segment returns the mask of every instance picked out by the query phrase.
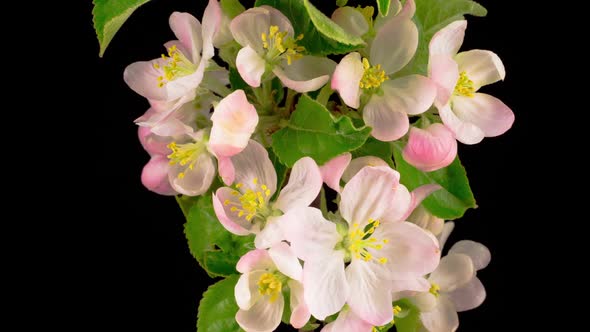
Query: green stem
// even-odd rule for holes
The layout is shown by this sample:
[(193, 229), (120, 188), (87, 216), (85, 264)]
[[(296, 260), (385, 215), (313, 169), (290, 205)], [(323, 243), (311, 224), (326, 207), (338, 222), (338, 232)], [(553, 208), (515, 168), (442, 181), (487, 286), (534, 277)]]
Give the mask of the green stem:
[(324, 187), (322, 186), (320, 193), (320, 209), (325, 218), (328, 215), (327, 202), (325, 191)]
[(188, 219), (189, 210), (188, 212), (186, 208), (185, 210), (185, 206), (182, 202), (182, 198), (183, 199), (181, 195), (176, 195), (175, 198), (182, 211), (185, 218), (185, 219), (189, 220)]
[(287, 95), (285, 103), (285, 113), (287, 113), (283, 115), (286, 117), (288, 117), (293, 107), (295, 97), (297, 93), (297, 92), (293, 90), (288, 88), (287, 91)]
[(328, 84), (326, 84), (320, 91), (316, 99), (317, 102), (325, 106), (326, 106), (331, 95), (333, 94), (334, 90), (332, 90), (330, 85)]

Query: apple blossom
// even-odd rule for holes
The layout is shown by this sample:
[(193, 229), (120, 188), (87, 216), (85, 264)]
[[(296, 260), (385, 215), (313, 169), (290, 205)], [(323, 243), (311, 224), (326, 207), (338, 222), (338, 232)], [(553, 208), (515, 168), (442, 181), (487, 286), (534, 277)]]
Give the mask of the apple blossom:
[(416, 127), (411, 127), (409, 135), (408, 142), (404, 148), (402, 154), (405, 161), (417, 168), (425, 172), (431, 172), (445, 167), (451, 164), (454, 160), (457, 154), (457, 145), (456, 140), (452, 132), (443, 125), (438, 123), (434, 123), (423, 129)]

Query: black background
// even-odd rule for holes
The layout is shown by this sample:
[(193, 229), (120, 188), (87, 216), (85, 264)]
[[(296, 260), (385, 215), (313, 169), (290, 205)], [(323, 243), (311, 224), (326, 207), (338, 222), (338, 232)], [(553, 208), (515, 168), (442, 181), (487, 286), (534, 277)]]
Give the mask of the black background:
[[(183, 231), (183, 216), (174, 199), (149, 192), (140, 183), (140, 171), (149, 158), (138, 142), (133, 121), (148, 108), (147, 102), (128, 88), (122, 78), (124, 67), (133, 62), (158, 57), (164, 50), (162, 44), (174, 37), (168, 26), (168, 16), (174, 11), (187, 11), (201, 19), (206, 0), (153, 0), (135, 13), (117, 34), (102, 59), (98, 58), (98, 46), (92, 26), (91, 3), (79, 1), (79, 7), (68, 26), (68, 38), (75, 48), (82, 79), (76, 83), (84, 87), (77, 97), (85, 100), (76, 107), (80, 120), (84, 125), (81, 135), (91, 154), (83, 157), (85, 161), (75, 168), (81, 175), (73, 181), (84, 184), (84, 191), (70, 207), (80, 223), (71, 230), (80, 244), (82, 258), (73, 264), (88, 265), (79, 292), (84, 301), (93, 302), (80, 318), (90, 326), (135, 331), (195, 331), (197, 306), (202, 293), (212, 282), (189, 253)], [(535, 222), (523, 202), (532, 189), (526, 172), (531, 162), (544, 163), (533, 153), (532, 128), (539, 109), (531, 105), (526, 92), (533, 70), (528, 62), (532, 25), (527, 23), (528, 12), (521, 11), (510, 1), (480, 0), (489, 11), (486, 18), (468, 17), (469, 24), (463, 49), (491, 49), (502, 58), (507, 70), (506, 81), (484, 88), (484, 92), (497, 96), (513, 109), (516, 115), (515, 127), (499, 138), (487, 138), (476, 146), (460, 145), (459, 152), (468, 174), (479, 208), (467, 212), (464, 218), (457, 221), (455, 231), (449, 240), (451, 244), (461, 239), (470, 239), (484, 243), (492, 251), (492, 263), (478, 274), (489, 293), (482, 307), (460, 314), (460, 331), (506, 331), (506, 320), (525, 309), (516, 307), (527, 285), (525, 281), (536, 247), (529, 245), (528, 225)], [(315, 0), (316, 4), (328, 14), (334, 9), (334, 1)], [(374, 5), (372, 1), (349, 1), (352, 5), (360, 3)], [(254, 1), (241, 1), (248, 6)]]

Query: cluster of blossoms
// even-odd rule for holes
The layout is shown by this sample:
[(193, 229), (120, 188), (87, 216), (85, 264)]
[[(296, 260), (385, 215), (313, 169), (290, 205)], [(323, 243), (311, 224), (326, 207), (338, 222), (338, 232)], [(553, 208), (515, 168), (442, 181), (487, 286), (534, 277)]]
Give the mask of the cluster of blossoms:
[[(348, 151), (320, 165), (311, 156), (303, 156), (292, 165), (285, 186), (278, 178), (276, 166), (269, 154), (274, 132), (286, 126), (299, 93), (335, 94), (325, 106), (336, 116), (348, 116), (371, 128), (371, 137), (381, 142), (403, 142), (402, 158), (420, 172), (432, 172), (449, 166), (457, 157), (457, 143), (474, 144), (507, 131), (515, 120), (512, 111), (497, 98), (477, 91), (482, 87), (505, 78), (504, 65), (495, 53), (482, 50), (459, 52), (468, 22), (461, 20), (452, 22), (434, 34), (429, 44), (427, 76), (402, 71), (415, 55), (419, 41), (419, 31), (413, 19), (416, 9), (414, 0), (392, 2), (388, 15), (374, 17), (372, 8), (339, 7), (330, 17), (346, 34), (364, 39), (365, 46), (335, 59), (309, 54), (303, 44), (307, 35), (297, 34), (289, 18), (277, 9), (267, 6), (254, 7), (230, 19), (216, 0), (210, 0), (201, 22), (188, 13), (172, 13), (169, 24), (177, 39), (166, 43), (167, 55), (151, 61), (132, 63), (124, 72), (125, 83), (149, 101), (150, 107), (137, 121), (140, 141), (151, 157), (142, 174), (142, 183), (151, 191), (164, 195), (202, 196), (211, 201), (215, 215), (225, 230), (237, 236), (254, 235), (252, 250), (244, 254), (234, 267), (241, 275), (235, 285), (236, 321), (245, 332), (275, 331), (288, 311), (288, 322), (295, 328), (324, 323), (322, 331), (384, 331), (408, 310), (395, 303), (410, 303), (419, 313), (420, 328), (432, 332), (452, 332), (459, 326), (457, 312), (479, 307), (487, 293), (475, 273), (490, 263), (490, 253), (484, 245), (471, 241), (458, 241), (441, 259), (441, 251), (454, 225), (432, 214), (421, 202), (442, 187), (433, 183), (409, 189), (403, 184), (404, 174), (392, 168), (392, 161), (369, 155), (354, 158)], [(318, 204), (323, 185), (333, 190), (337, 208), (329, 211)], [(239, 90), (230, 85), (230, 74), (223, 61), (244, 84)], [(216, 49), (235, 51), (216, 59)], [(223, 184), (215, 184), (218, 175)]]

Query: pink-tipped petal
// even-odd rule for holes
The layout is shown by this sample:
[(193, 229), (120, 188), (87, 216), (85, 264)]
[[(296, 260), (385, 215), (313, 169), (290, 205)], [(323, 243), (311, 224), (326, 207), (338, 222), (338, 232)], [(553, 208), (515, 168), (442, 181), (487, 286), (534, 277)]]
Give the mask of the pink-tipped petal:
[(240, 327), (246, 331), (251, 332), (273, 332), (280, 324), (284, 308), (284, 298), (281, 292), (277, 299), (271, 302), (268, 298), (269, 296), (262, 297), (247, 311), (240, 309), (237, 313), (235, 318)]
[(236, 270), (241, 273), (245, 274), (253, 271), (260, 270), (266, 270), (274, 268), (274, 264), (267, 250), (255, 249), (248, 252), (242, 256), (236, 265)]
[(452, 57), (448, 55), (431, 55), (429, 59), (428, 72), (429, 78), (436, 84), (437, 90), (437, 95), (434, 102), (438, 108), (442, 107), (448, 103), (453, 93), (459, 77), (459, 72), (458, 65)]
[(254, 49), (249, 46), (246, 46), (240, 50), (237, 55), (236, 62), (237, 69), (240, 75), (245, 82), (249, 85), (253, 87), (259, 87), (261, 83), (261, 78), (265, 71), (266, 62)]
[(151, 156), (158, 155), (163, 155), (165, 156), (171, 153), (170, 149), (166, 146), (173, 141), (170, 137), (163, 137), (153, 134), (150, 128), (139, 126), (138, 129), (138, 137), (142, 146)]
[(349, 296), (349, 286), (346, 278), (344, 266), (344, 253), (341, 251), (334, 251), (331, 255), (322, 257), (321, 259), (309, 260), (305, 262), (303, 270), (304, 298), (312, 315), (320, 320), (324, 320), (326, 317), (338, 312), (344, 305)]
[(262, 185), (265, 185), (269, 191), (268, 199), (272, 196), (276, 190), (277, 180), (276, 172), (272, 163), (269, 158), (266, 149), (259, 143), (253, 140), (250, 140), (247, 147), (240, 153), (230, 158), (235, 168), (235, 182), (241, 185), (240, 190), (244, 192), (249, 189), (255, 192), (260, 191)]
[(231, 211), (232, 206), (239, 206), (240, 202), (232, 192), (235, 192), (232, 188), (222, 187), (217, 190), (213, 195), (213, 205), (215, 213), (222, 226), (230, 232), (234, 234), (243, 236), (248, 235), (252, 232), (249, 230), (250, 224), (246, 222), (244, 218), (240, 218), (237, 211)]
[(302, 277), (302, 268), (297, 257), (293, 251), (288, 244), (284, 242), (281, 242), (276, 245), (272, 247), (268, 250), (269, 255), (273, 261), (279, 271), (283, 274), (294, 280), (301, 281)]
[(381, 96), (373, 95), (368, 103), (364, 108), (363, 113), (363, 118), (366, 124), (372, 127), (371, 135), (377, 139), (383, 141), (394, 141), (404, 136), (407, 132), (409, 128), (409, 121), (407, 113), (393, 109), (385, 96)]
[(438, 267), (433, 271), (429, 277), (429, 281), (432, 283), (437, 284), (442, 292), (450, 292), (462, 286), (471, 280), (475, 275), (476, 271), (469, 256), (462, 254), (449, 254), (441, 259)]
[(488, 248), (484, 245), (480, 243), (474, 241), (468, 240), (463, 240), (456, 243), (450, 248), (449, 253), (457, 253), (464, 254), (470, 257), (473, 263), (476, 270), (480, 270), (486, 267), (490, 263), (491, 259), (491, 254)]
[(411, 128), (407, 145), (404, 148), (402, 153), (404, 160), (420, 170), (427, 172), (434, 171), (445, 167), (451, 164), (454, 160), (457, 154), (457, 143), (453, 133), (442, 124), (435, 123), (425, 129), (421, 129), (416, 127)]
[(258, 290), (258, 285), (257, 283), (261, 276), (266, 271), (262, 270), (257, 270), (252, 272), (248, 272), (241, 275), (234, 289), (234, 295), (239, 308), (243, 310), (248, 310), (261, 298), (261, 294)]
[(365, 167), (356, 174), (346, 185), (341, 193), (340, 212), (343, 218), (351, 225), (358, 222), (362, 228), (368, 223), (370, 219), (377, 220), (386, 218), (396, 194), (395, 188), (399, 185), (399, 173), (388, 167)]
[(359, 85), (364, 73), (364, 68), (362, 63), (360, 54), (356, 52), (352, 52), (345, 56), (335, 68), (331, 83), (331, 88), (339, 93), (342, 99), (348, 107), (358, 108), (360, 104), (360, 99), (361, 89)]
[(307, 323), (311, 317), (311, 314), (304, 300), (304, 293), (303, 286), (300, 282), (293, 280), (289, 280), (288, 284), (291, 291), (290, 296), (290, 304), (291, 310), (290, 323), (293, 327), (298, 329), (303, 327)]
[[(410, 193), (411, 197), (411, 202), (409, 207), (407, 211), (402, 220), (406, 220), (421, 203), (422, 201), (432, 193), (443, 188), (437, 184), (429, 184), (427, 185), (423, 185), (415, 189)], [(425, 227), (420, 227), (423, 228)], [(434, 233), (437, 234), (439, 233)]]
[(371, 269), (372, 263), (368, 263), (361, 260), (353, 260), (346, 270), (346, 274), (350, 289), (350, 295), (347, 302), (353, 312), (365, 321), (377, 326), (385, 325), (393, 319), (392, 302), (392, 295), (385, 280), (388, 280)]
[(481, 93), (477, 93), (472, 97), (457, 96), (453, 97), (453, 111), (460, 120), (473, 124), (482, 130), (486, 137), (496, 137), (506, 132), (512, 125), (514, 121), (514, 112), (500, 100), (492, 96)]
[(404, 77), (388, 81), (383, 84), (383, 89), (385, 97), (391, 109), (411, 115), (415, 115), (420, 114), (428, 110), (432, 105), (437, 93), (436, 86), (430, 79), (420, 75), (410, 75)]
[(361, 12), (352, 7), (346, 6), (345, 7), (341, 7), (335, 10), (331, 16), (331, 19), (342, 28), (349, 34), (360, 37), (369, 31), (369, 26), (367, 21)]
[(285, 86), (298, 92), (303, 93), (319, 89), (329, 81), (329, 77), (334, 71), (336, 64), (334, 61), (327, 58), (312, 56), (305, 56), (293, 62), (290, 65), (286, 63), (281, 67), (277, 66), (273, 69), (273, 73), (278, 77)]
[(227, 157), (218, 157), (218, 172), (224, 183), (225, 184), (229, 186), (229, 185), (234, 184), (233, 183), (235, 179), (235, 169), (231, 160), (231, 158)]
[(459, 72), (465, 71), (468, 78), (473, 81), (475, 90), (477, 90), (483, 86), (494, 83), (500, 80), (504, 80), (506, 74), (504, 65), (498, 55), (490, 51), (484, 50), (471, 50), (469, 51), (460, 53), (455, 56), (455, 60), (458, 64), (459, 68)]
[(258, 123), (259, 118), (254, 106), (248, 102), (247, 98), (243, 90), (236, 90), (221, 100), (216, 107), (211, 119), (213, 123), (209, 141), (209, 146), (217, 156), (221, 156), (230, 157), (242, 151), (248, 144), (250, 137), (254, 131)]
[(430, 42), (429, 47), (429, 56), (440, 55), (455, 56), (460, 48), (463, 42), (467, 25), (467, 20), (459, 20), (451, 23), (436, 33), (435, 33)]
[[(180, 193), (190, 196), (197, 196), (206, 192), (212, 183), (216, 173), (216, 167), (212, 156), (207, 153), (202, 153), (198, 158), (192, 169), (187, 166), (173, 165), (169, 174), (169, 180), (173, 188)], [(184, 176), (179, 175), (183, 172)]]
[(320, 332), (369, 332), (374, 331), (373, 327), (370, 323), (366, 322), (359, 317), (350, 309), (346, 308), (341, 311), (338, 316), (336, 320), (326, 325)]
[(162, 66), (166, 63), (161, 59), (157, 59), (150, 61), (142, 61), (133, 63), (127, 66), (124, 71), (124, 80), (131, 89), (140, 95), (151, 100), (165, 101), (169, 100), (166, 88), (158, 86), (158, 77), (162, 76), (162, 71), (154, 67), (154, 65)]
[(414, 15), (416, 10), (416, 7), (415, 0), (407, 0), (402, 8), (399, 13), (398, 16), (407, 18), (411, 19)]
[(171, 29), (180, 42), (184, 49), (191, 53), (185, 55), (194, 63), (199, 63), (201, 56), (201, 49), (203, 44), (202, 35), (202, 27), (199, 21), (195, 17), (188, 13), (182, 12), (173, 12), (169, 18), (169, 24)]
[(383, 25), (378, 31), (371, 45), (370, 54), (370, 58), (371, 65), (376, 65), (380, 64), (387, 75), (395, 73), (404, 67), (411, 60), (415, 53), (418, 45), (418, 30), (415, 24), (410, 17), (401, 16), (392, 19)]
[(469, 122), (464, 121), (457, 116), (451, 108), (449, 104), (438, 108), (441, 119), (446, 127), (452, 131), (456, 139), (461, 142), (469, 145), (478, 143), (482, 141), (485, 136), (484, 132), (477, 126)]
[(484, 287), (480, 280), (475, 276), (471, 281), (459, 288), (447, 294), (455, 306), (455, 309), (459, 312), (470, 310), (479, 307), (484, 301), (486, 297), (486, 292)]
[(298, 160), (294, 165), (289, 177), (288, 183), (281, 191), (274, 206), (285, 213), (292, 209), (302, 207), (307, 207), (315, 200), (321, 189), (323, 182), (319, 167), (313, 159), (309, 157), (305, 157)]
[(341, 155), (333, 158), (320, 167), (320, 172), (324, 183), (329, 187), (337, 192), (341, 192), (340, 180), (351, 161), (352, 155), (349, 153), (345, 153)]
[(141, 179), (142, 184), (149, 190), (159, 194), (169, 196), (176, 195), (177, 193), (172, 187), (168, 179), (168, 175), (170, 167), (168, 158), (162, 155), (154, 155), (142, 170)]
[(215, 36), (219, 30), (222, 20), (222, 11), (218, 0), (209, 0), (207, 7), (205, 9), (203, 17), (202, 35), (203, 39), (203, 46), (202, 55), (205, 60), (211, 59), (214, 55), (214, 50), (213, 41)]
[(293, 210), (283, 216), (280, 225), (286, 238), (291, 244), (291, 248), (299, 258), (305, 261), (313, 259), (318, 257), (331, 255), (334, 246), (343, 239), (338, 233), (335, 224), (325, 219), (319, 209), (310, 207)]
[(363, 168), (368, 166), (373, 167), (379, 167), (377, 166), (387, 167), (389, 166), (385, 161), (380, 158), (372, 156), (365, 156), (357, 158), (352, 160), (342, 175), (342, 180), (347, 182)]
[(445, 296), (441, 295), (438, 299), (437, 304), (431, 311), (425, 311), (420, 313), (420, 319), (425, 328), (430, 332), (452, 332), (456, 331), (459, 325), (459, 319), (455, 308), (452, 302)]

